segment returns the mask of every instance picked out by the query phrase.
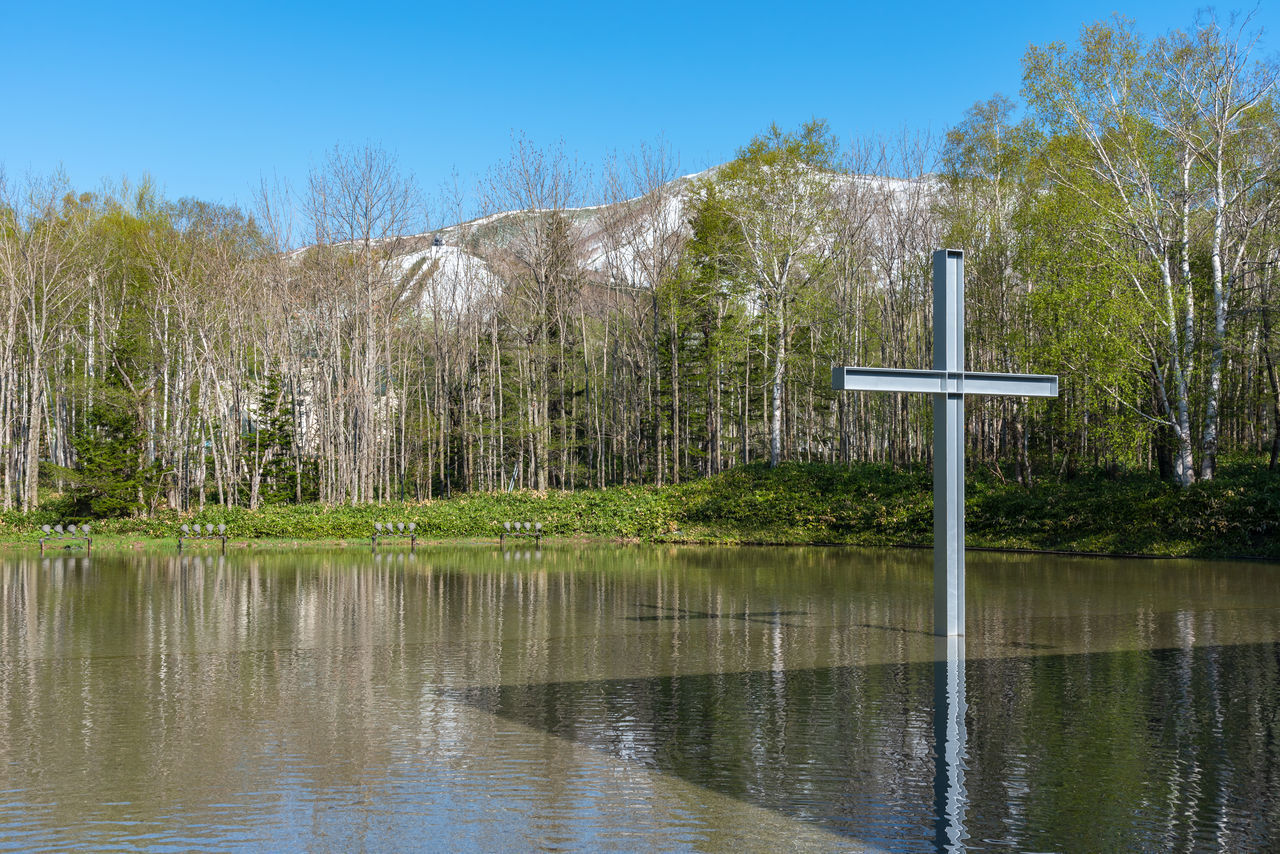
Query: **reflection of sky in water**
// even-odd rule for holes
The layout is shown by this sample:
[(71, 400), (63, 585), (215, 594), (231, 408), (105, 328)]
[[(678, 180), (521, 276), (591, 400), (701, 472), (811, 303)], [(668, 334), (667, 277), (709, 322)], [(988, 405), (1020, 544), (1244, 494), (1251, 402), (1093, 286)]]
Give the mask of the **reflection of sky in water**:
[[(968, 655), (963, 669), (940, 667), (931, 621), (930, 554), (822, 549), (522, 548), (436, 547), (404, 550), (167, 556), (9, 557), (0, 566), (0, 848), (121, 847), (705, 850), (935, 848), (949, 808), (969, 848), (1104, 850), (1266, 848), (1276, 822), (1280, 582), (1270, 566), (970, 554)], [(936, 717), (935, 681), (962, 673), (967, 717)], [(937, 775), (935, 725), (950, 720), (957, 750), (946, 780)]]

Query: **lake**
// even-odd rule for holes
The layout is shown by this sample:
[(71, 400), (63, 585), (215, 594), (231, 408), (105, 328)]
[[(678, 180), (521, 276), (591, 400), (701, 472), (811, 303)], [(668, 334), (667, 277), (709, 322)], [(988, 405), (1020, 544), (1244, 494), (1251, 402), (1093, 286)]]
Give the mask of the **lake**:
[(932, 557), (927, 550), (554, 545), (538, 549), (469, 545), (382, 549), (190, 552), (7, 553), (0, 561), (0, 849), (420, 850), (931, 851), (959, 844), (971, 850), (1259, 850), (1280, 839), (1280, 567), (1273, 564), (1099, 559), (969, 552), (967, 637), (956, 650), (932, 637)]

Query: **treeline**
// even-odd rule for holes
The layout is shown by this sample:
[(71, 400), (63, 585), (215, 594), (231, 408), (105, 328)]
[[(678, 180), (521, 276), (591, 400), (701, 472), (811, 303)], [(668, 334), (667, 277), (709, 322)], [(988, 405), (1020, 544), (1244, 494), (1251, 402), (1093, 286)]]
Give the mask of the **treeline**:
[(76, 195), (59, 179), (0, 184), (0, 438), (4, 451), (0, 506), (30, 511), (47, 497), (72, 515), (105, 516), (223, 504), (416, 500), (461, 492), (675, 483), (760, 460), (927, 462), (932, 417), (923, 396), (836, 394), (829, 389), (832, 365), (929, 366), (931, 340), (930, 251), (943, 245), (966, 250), (969, 368), (1060, 373), (1063, 396), (1054, 401), (969, 400), (970, 461), (1018, 482), (1100, 466), (1154, 468), (1181, 485), (1213, 477), (1222, 452), (1280, 455), (1280, 396), (1276, 368), (1277, 156), (1276, 67), (1255, 58), (1252, 34), (1211, 21), (1148, 41), (1123, 19), (1084, 28), (1077, 44), (1033, 47), (1025, 57), (1024, 116), (1003, 96), (978, 104), (940, 141), (914, 136), (839, 144), (823, 121), (761, 133), (727, 165), (684, 180), (669, 149), (653, 145), (590, 174), (558, 148), (541, 149), (520, 138), (480, 186), (481, 217), (429, 231), (419, 191), (385, 151), (335, 149), (302, 189), (265, 190), (253, 213), (191, 200), (164, 201), (148, 189)]

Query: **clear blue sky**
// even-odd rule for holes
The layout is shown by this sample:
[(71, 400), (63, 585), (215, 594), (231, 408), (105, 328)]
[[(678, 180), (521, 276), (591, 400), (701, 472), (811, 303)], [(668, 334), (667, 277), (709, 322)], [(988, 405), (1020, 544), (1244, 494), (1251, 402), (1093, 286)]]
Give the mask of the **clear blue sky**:
[[(509, 152), (514, 131), (542, 144), (560, 139), (585, 164), (596, 167), (610, 150), (627, 151), (662, 135), (678, 154), (686, 172), (722, 162), (773, 120), (789, 128), (812, 116), (825, 117), (839, 136), (947, 129), (974, 103), (1000, 91), (1017, 99), (1026, 46), (1075, 38), (1082, 24), (1120, 13), (1133, 17), (1148, 36), (1190, 26), (1199, 3), (1180, 0), (1119, 2), (882, 3), (506, 3), (398, 4), (270, 3), (39, 3), (0, 0), (0, 80), (4, 80), (0, 162), (11, 179), (63, 169), (77, 189), (149, 174), (164, 194), (248, 205), (261, 177), (275, 174), (297, 184), (332, 145), (374, 143), (394, 153), (430, 194), (456, 170), (463, 184), (472, 184)], [(1280, 11), (1257, 9), (1268, 56), (1280, 45)]]

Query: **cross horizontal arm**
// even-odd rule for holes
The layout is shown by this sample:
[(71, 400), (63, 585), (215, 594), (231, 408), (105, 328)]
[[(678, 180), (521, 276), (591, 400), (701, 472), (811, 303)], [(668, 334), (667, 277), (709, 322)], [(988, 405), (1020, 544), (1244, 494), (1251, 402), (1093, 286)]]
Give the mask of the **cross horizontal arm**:
[(834, 367), (833, 372), (833, 389), (851, 391), (873, 391), (960, 394), (984, 394), (1041, 397), (1056, 397), (1058, 393), (1058, 377), (1053, 375), (1009, 374), (974, 372), (952, 372), (929, 370), (851, 367)]

